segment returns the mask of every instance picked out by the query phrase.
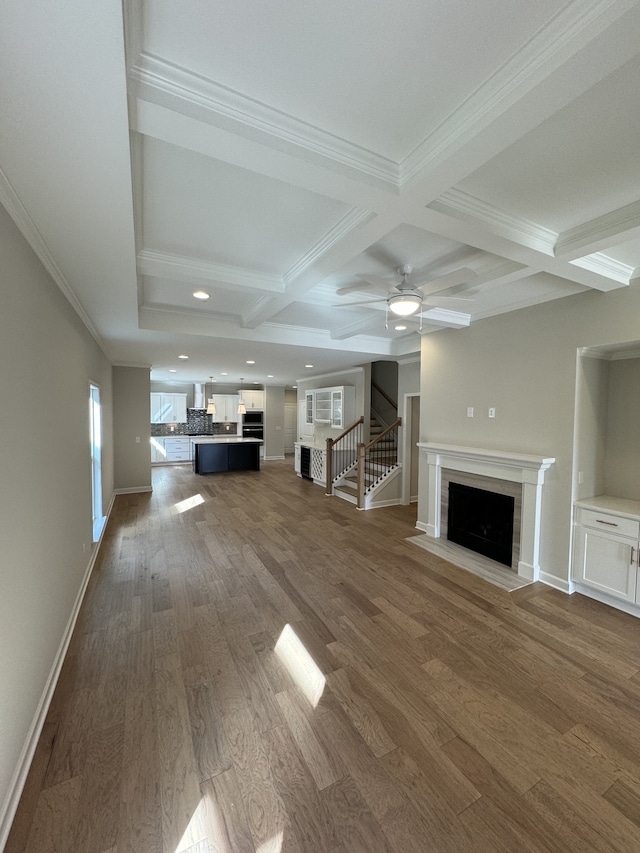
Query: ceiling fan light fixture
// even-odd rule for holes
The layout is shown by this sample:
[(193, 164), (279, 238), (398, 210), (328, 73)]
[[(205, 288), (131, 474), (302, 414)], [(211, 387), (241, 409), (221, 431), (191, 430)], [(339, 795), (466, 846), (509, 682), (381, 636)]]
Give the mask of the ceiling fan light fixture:
[(388, 299), (388, 308), (394, 314), (401, 317), (407, 317), (415, 313), (421, 309), (422, 305), (422, 296), (418, 293), (410, 292), (408, 293), (402, 293), (391, 295)]

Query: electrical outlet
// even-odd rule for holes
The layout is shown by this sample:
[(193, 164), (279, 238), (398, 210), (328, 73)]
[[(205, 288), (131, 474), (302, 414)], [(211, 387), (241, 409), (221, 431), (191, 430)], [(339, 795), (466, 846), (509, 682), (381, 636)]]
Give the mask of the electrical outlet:
[(467, 417), (469, 418), (473, 418), (474, 416), (474, 408), (472, 407), (467, 407)]
[(493, 420), (496, 416), (496, 411), (495, 407), (490, 407), (488, 410), (488, 417)]
[(136, 444), (140, 444), (140, 440), (141, 442), (140, 436), (136, 436), (135, 441)]

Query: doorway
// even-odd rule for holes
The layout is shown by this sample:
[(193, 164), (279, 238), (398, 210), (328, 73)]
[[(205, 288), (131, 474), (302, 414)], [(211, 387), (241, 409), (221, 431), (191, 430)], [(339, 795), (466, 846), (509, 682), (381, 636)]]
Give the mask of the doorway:
[(102, 503), (101, 447), (102, 443), (100, 391), (98, 385), (90, 384), (90, 435), (91, 457), (91, 483), (92, 505), (92, 541), (97, 542), (101, 535), (105, 520), (103, 516)]
[(417, 445), (420, 435), (420, 393), (405, 394), (403, 410), (403, 472), (402, 503), (406, 505), (417, 502), (419, 487), (419, 449)]

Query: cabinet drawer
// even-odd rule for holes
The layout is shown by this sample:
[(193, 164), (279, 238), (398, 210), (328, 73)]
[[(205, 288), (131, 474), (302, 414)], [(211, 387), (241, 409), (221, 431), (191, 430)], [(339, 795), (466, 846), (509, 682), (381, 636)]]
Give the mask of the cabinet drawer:
[(612, 515), (606, 512), (582, 508), (578, 508), (576, 515), (576, 522), (581, 525), (609, 532), (609, 533), (622, 535), (637, 538), (640, 536), (640, 521), (620, 516)]
[(185, 451), (181, 450), (175, 451), (171, 451), (167, 450), (165, 459), (167, 462), (184, 461), (189, 461), (190, 456), (188, 450)]

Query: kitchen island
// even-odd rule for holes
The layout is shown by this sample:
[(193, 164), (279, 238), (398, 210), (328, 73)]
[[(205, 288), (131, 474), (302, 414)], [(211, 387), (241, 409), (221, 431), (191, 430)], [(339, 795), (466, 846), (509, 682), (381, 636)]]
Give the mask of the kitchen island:
[(251, 470), (260, 471), (259, 449), (263, 442), (261, 439), (238, 437), (219, 437), (199, 437), (191, 439), (193, 446), (193, 469), (196, 474), (218, 473), (230, 471)]

